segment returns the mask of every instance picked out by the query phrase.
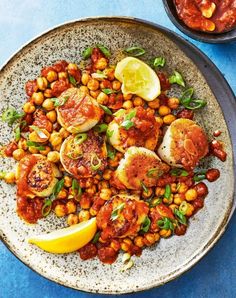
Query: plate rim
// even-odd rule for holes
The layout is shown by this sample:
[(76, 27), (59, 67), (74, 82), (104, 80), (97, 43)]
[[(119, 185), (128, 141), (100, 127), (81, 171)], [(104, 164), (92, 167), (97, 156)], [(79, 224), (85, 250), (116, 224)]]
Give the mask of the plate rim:
[[(0, 73), (11, 63), (13, 59), (20, 55), (23, 50), (48, 34), (53, 31), (73, 24), (97, 21), (124, 22), (142, 25), (142, 26), (150, 28), (154, 30), (158, 30), (169, 38), (171, 35), (174, 39), (174, 42), (184, 53), (188, 57), (189, 57), (179, 44), (181, 44), (196, 53), (204, 60), (206, 64), (210, 65), (211, 73), (213, 70), (218, 77), (225, 86), (230, 96), (230, 101), (229, 106), (234, 106), (233, 112), (236, 116), (236, 102), (234, 92), (226, 80), (221, 72), (208, 56), (193, 44), (177, 33), (159, 24), (141, 18), (122, 16), (92, 16), (90, 17), (80, 18), (67, 21), (49, 28), (26, 42), (15, 51), (0, 67)], [(233, 135), (233, 125), (230, 125), (225, 116), (225, 112), (220, 101), (218, 99), (213, 90), (211, 89), (222, 111), (223, 116), (226, 123), (230, 138), (232, 149), (232, 162), (234, 170), (234, 187), (232, 203), (228, 211), (225, 216), (221, 226), (217, 230), (210, 240), (202, 250), (186, 264), (178, 270), (177, 274), (174, 272), (163, 282), (156, 284), (141, 287), (132, 291), (133, 290), (125, 291), (104, 291), (96, 290), (92, 292), (84, 289), (63, 284), (62, 282), (53, 279), (53, 277), (48, 277), (39, 272), (29, 264), (18, 256), (4, 239), (2, 231), (1, 230), (0, 238), (2, 242), (9, 251), (22, 263), (30, 269), (46, 279), (54, 282), (67, 288), (73, 289), (87, 293), (114, 294), (123, 294), (141, 292), (161, 286), (179, 277), (190, 270), (194, 266), (213, 248), (224, 233), (231, 218), (236, 208), (236, 198), (235, 194), (236, 182), (236, 169), (235, 165), (236, 155), (236, 130)], [(209, 86), (210, 84), (202, 71), (199, 70)], [(199, 68), (192, 59), (193, 63)]]

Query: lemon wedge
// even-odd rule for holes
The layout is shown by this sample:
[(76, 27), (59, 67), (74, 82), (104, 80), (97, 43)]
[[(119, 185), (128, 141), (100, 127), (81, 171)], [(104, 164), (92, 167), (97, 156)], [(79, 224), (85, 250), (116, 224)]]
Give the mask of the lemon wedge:
[(38, 235), (33, 238), (28, 239), (29, 243), (37, 245), (40, 248), (48, 252), (55, 253), (67, 253), (75, 251), (79, 249), (85, 245), (90, 241), (91, 241), (95, 234), (97, 229), (96, 218), (91, 219), (71, 226), (66, 228), (59, 229), (47, 234)]
[(154, 70), (145, 63), (137, 58), (131, 57), (127, 57), (118, 62), (115, 71), (115, 76), (119, 81), (123, 83), (122, 86), (122, 90), (123, 94), (135, 94), (141, 97), (147, 101), (153, 101), (156, 97), (160, 95), (161, 91), (160, 82), (158, 77)]

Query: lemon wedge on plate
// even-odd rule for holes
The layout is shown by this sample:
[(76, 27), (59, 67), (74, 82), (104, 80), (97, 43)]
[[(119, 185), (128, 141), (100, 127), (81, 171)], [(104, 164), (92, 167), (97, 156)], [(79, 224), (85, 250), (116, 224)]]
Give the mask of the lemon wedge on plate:
[(154, 100), (158, 96), (159, 96), (161, 92), (161, 88), (159, 79), (157, 75), (154, 70), (145, 63), (137, 58), (131, 57), (127, 57), (118, 62), (115, 71), (115, 76), (119, 81), (123, 83), (122, 86), (122, 90), (123, 94), (135, 94), (141, 97), (146, 101), (150, 101)]
[(97, 229), (96, 218), (92, 218), (92, 219), (73, 225), (69, 227), (56, 230), (47, 234), (38, 235), (33, 238), (28, 239), (29, 243), (37, 245), (40, 248), (48, 252), (55, 253), (67, 253), (75, 251), (79, 249), (85, 245), (90, 241), (91, 241), (95, 234)]

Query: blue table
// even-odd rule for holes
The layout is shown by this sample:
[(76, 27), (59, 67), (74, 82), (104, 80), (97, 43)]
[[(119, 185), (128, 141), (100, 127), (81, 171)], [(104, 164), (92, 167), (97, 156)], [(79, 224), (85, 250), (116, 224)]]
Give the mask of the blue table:
[[(22, 45), (43, 31), (58, 24), (74, 19), (97, 15), (110, 16), (114, 15), (121, 16), (132, 16), (156, 22), (182, 35), (172, 24), (165, 13), (161, 0), (120, 0), (112, 1), (106, 0), (88, 1), (82, 0), (78, 1), (58, 0), (49, 1), (43, 0), (32, 1), (28, 0), (0, 0), (0, 65)], [(175, 281), (156, 289), (132, 295), (134, 297), (198, 297), (206, 297), (221, 298), (236, 297), (236, 215), (235, 213), (224, 235), (213, 249), (193, 268)], [(0, 244), (0, 297), (46, 298), (61, 297), (103, 297), (98, 295), (87, 294), (63, 287), (47, 280), (32, 271), (15, 258), (6, 248), (3, 244)], [(222, 72), (236, 94), (236, 43), (212, 45), (194, 41), (187, 38), (207, 54)], [(130, 297), (131, 295), (126, 295), (122, 297)]]

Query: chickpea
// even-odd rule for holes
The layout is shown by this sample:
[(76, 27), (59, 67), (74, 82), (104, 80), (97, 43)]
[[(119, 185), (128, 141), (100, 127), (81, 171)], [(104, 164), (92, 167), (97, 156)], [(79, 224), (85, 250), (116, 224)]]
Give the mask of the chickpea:
[(15, 183), (15, 173), (11, 172), (7, 173), (6, 173), (4, 177), (4, 181), (9, 184), (11, 184)]
[(105, 189), (101, 189), (100, 194), (100, 198), (104, 200), (109, 200), (111, 197), (112, 193), (110, 189), (108, 188), (103, 188)]
[(144, 104), (144, 100), (140, 97), (136, 96), (133, 100), (133, 105), (136, 107), (145, 105)]
[(156, 122), (158, 123), (160, 127), (161, 127), (163, 123), (163, 119), (160, 117), (155, 117)]
[(171, 111), (169, 107), (164, 105), (161, 105), (159, 108), (158, 112), (160, 116), (165, 116), (169, 114), (170, 114)]
[(46, 78), (44, 77), (40, 77), (38, 78), (37, 79), (37, 85), (39, 89), (43, 91), (46, 90), (47, 86), (48, 86), (48, 82)]
[(98, 183), (98, 188), (99, 190), (107, 188), (109, 188), (109, 183), (106, 181), (102, 181)]
[(48, 111), (50, 111), (54, 109), (55, 108), (54, 105), (53, 101), (49, 98), (48, 98), (46, 99), (45, 99), (42, 105), (42, 107)]
[(87, 85), (88, 89), (94, 91), (98, 89), (99, 87), (99, 81), (95, 79), (94, 80), (93, 78), (89, 80)]
[(24, 150), (22, 149), (17, 149), (13, 151), (13, 158), (18, 161), (22, 159), (25, 155), (26, 154)]
[(185, 215), (189, 217), (192, 216), (193, 212), (194, 212), (194, 208), (193, 205), (192, 205), (189, 203), (187, 203), (187, 207), (188, 206), (186, 211), (185, 214)]
[(71, 188), (72, 182), (72, 178), (68, 176), (64, 176), (64, 186), (69, 188), (70, 186)]
[(66, 203), (67, 211), (68, 214), (76, 212), (76, 204), (72, 201), (71, 200)]
[(106, 105), (108, 103), (108, 99), (109, 99), (108, 95), (103, 92), (100, 92), (97, 98), (97, 102), (100, 104)]
[(62, 138), (58, 132), (53, 132), (51, 135), (49, 140), (51, 144), (53, 147), (58, 145), (62, 143)]
[(28, 148), (26, 139), (22, 138), (21, 138), (18, 143), (18, 148), (20, 149), (27, 150)]
[(165, 188), (157, 187), (155, 189), (155, 194), (157, 197), (160, 196), (164, 195), (165, 192)]
[(184, 193), (188, 190), (188, 186), (184, 183), (180, 183), (179, 187), (178, 188), (178, 193)]
[(112, 171), (110, 169), (106, 169), (103, 174), (103, 178), (106, 180), (110, 180), (111, 179)]
[(78, 70), (78, 68), (77, 64), (73, 63), (69, 63), (67, 67), (68, 70)]
[(176, 183), (172, 183), (170, 184), (171, 190), (172, 193), (176, 193), (177, 191), (177, 184)]
[(67, 194), (68, 195), (66, 190), (64, 189), (65, 188), (61, 189), (59, 193), (57, 195), (57, 199), (63, 199), (67, 198)]
[(183, 201), (185, 200), (179, 195), (181, 194), (175, 194), (174, 197), (174, 203), (178, 205), (180, 205), (182, 202)]
[(115, 251), (119, 251), (121, 246), (119, 242), (120, 241), (114, 240), (112, 240), (110, 244), (110, 247), (114, 249)]
[(145, 199), (150, 197), (150, 195), (151, 197), (153, 193), (152, 188), (147, 188), (147, 191), (143, 190), (142, 193), (142, 197)]
[(89, 94), (89, 90), (87, 86), (80, 86), (79, 88), (81, 92), (86, 93), (84, 94)]
[(131, 100), (132, 96), (132, 94), (124, 94), (123, 96), (124, 100)]
[(66, 129), (62, 127), (59, 131), (60, 136), (64, 139), (68, 137), (70, 134)]
[(179, 105), (179, 99), (174, 97), (173, 98), (169, 98), (168, 100), (168, 104), (169, 108), (173, 109), (177, 109)]
[(153, 150), (156, 146), (156, 140), (151, 138), (147, 139), (145, 142), (145, 146), (144, 147), (148, 149)]
[(26, 102), (23, 107), (24, 112), (28, 114), (32, 114), (35, 110), (36, 109), (33, 103), (29, 102)]
[(163, 117), (163, 121), (165, 124), (170, 125), (174, 120), (175, 122), (176, 118), (174, 115), (170, 114), (168, 115), (167, 115)]
[(29, 140), (33, 142), (43, 143), (47, 141), (50, 135), (48, 131), (44, 129), (41, 129), (41, 130), (45, 136), (44, 138), (40, 138), (40, 137), (37, 133), (36, 131), (31, 132), (29, 135)]
[(192, 188), (193, 189), (188, 189), (185, 194), (185, 199), (188, 201), (192, 201), (196, 199), (197, 197), (197, 192), (196, 190)]
[(166, 204), (171, 204), (173, 201), (173, 195), (172, 193), (169, 199), (165, 198), (163, 198), (163, 202)]
[(56, 146), (53, 146), (53, 149), (58, 152), (60, 152), (60, 151), (62, 144), (62, 143)]
[(114, 160), (110, 159), (108, 160), (109, 166), (113, 167), (117, 167), (119, 163), (119, 160), (113, 159)]
[(90, 215), (92, 216), (96, 216), (97, 215), (97, 211), (91, 207), (89, 210)]
[(155, 239), (155, 235), (152, 233), (146, 233), (144, 236), (145, 240), (144, 238), (144, 243), (148, 246), (150, 246), (156, 242)]
[(104, 73), (107, 77), (108, 80), (113, 81), (115, 79), (114, 72), (114, 68), (111, 67), (109, 68), (104, 69)]
[(160, 240), (160, 235), (158, 233), (154, 233), (155, 241), (156, 242)]
[(41, 152), (39, 153), (46, 156), (50, 151), (52, 149), (48, 146), (46, 146), (44, 150), (40, 150), (39, 152)]
[(51, 110), (53, 111), (50, 111), (46, 113), (46, 117), (48, 118), (50, 122), (55, 123), (57, 119), (57, 115), (55, 110)]
[(35, 147), (31, 146), (28, 148), (28, 149), (30, 153), (34, 154), (38, 153), (38, 151)]
[(163, 229), (161, 231), (160, 229), (159, 235), (163, 238), (169, 238), (167, 237), (171, 236), (172, 233), (170, 229), (169, 230)]
[(127, 238), (126, 238), (122, 240), (124, 241), (123, 242), (129, 245), (130, 247), (132, 244), (132, 243), (131, 239)]
[(65, 80), (68, 76), (67, 72), (59, 72), (58, 75), (58, 79), (62, 79), (65, 78)]
[(79, 221), (79, 219), (77, 215), (73, 214), (69, 214), (68, 219), (67, 217), (67, 222), (69, 226), (71, 226), (77, 224)]
[(130, 100), (126, 100), (123, 104), (123, 108), (125, 109), (129, 109), (133, 107), (133, 102)]
[(81, 210), (79, 213), (78, 218), (79, 216), (79, 221), (81, 222), (86, 221), (90, 219), (90, 212), (87, 210)]
[(169, 207), (172, 211), (174, 214), (174, 210), (177, 209), (178, 209), (179, 206), (176, 204), (170, 204)]
[(100, 70), (104, 70), (107, 66), (107, 59), (103, 57), (101, 58), (100, 58), (96, 61), (95, 66), (96, 69)]
[(95, 194), (97, 190), (96, 185), (92, 185), (92, 186), (86, 189), (86, 193), (91, 194), (89, 195), (94, 195)]
[(126, 243), (122, 242), (121, 245), (121, 249), (126, 252), (129, 250), (130, 246)]
[(60, 156), (59, 152), (55, 151), (50, 151), (49, 153), (48, 151), (47, 158), (50, 162), (56, 163), (60, 161)]
[(46, 89), (43, 94), (45, 94), (43, 95), (47, 98), (49, 98), (53, 97), (53, 93), (52, 89)]
[(91, 76), (87, 73), (83, 73), (81, 79), (82, 84), (86, 86), (88, 83), (88, 82), (91, 78)]
[(157, 99), (155, 99), (151, 101), (148, 102), (148, 106), (153, 109), (158, 109), (160, 106), (160, 101), (157, 97)]
[(112, 89), (116, 91), (120, 90), (121, 86), (121, 85), (120, 81), (116, 80), (115, 79), (112, 83)]
[(96, 99), (100, 93), (100, 90), (95, 90), (97, 91), (90, 91), (90, 95), (94, 98)]
[(42, 104), (44, 100), (44, 96), (42, 92), (34, 92), (32, 96), (32, 98), (33, 102), (37, 105), (41, 105)]
[(134, 244), (139, 247), (142, 248), (144, 245), (144, 241), (142, 236), (138, 236), (134, 238)]
[(47, 77), (47, 79), (50, 83), (57, 80), (58, 76), (57, 77), (57, 72), (53, 71), (55, 70), (50, 70), (47, 74), (46, 79)]
[(66, 206), (62, 204), (58, 204), (57, 206), (56, 204), (55, 210), (54, 210), (57, 217), (62, 217), (66, 215), (67, 211), (67, 210)]

